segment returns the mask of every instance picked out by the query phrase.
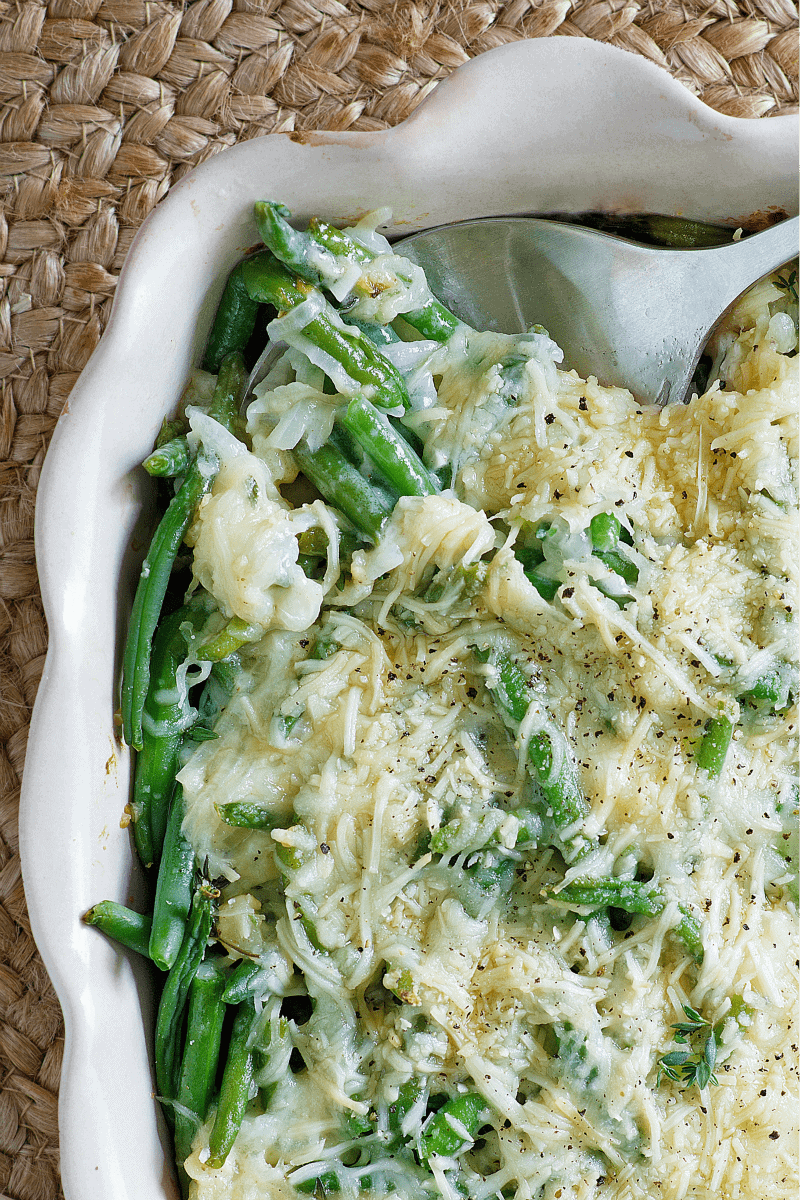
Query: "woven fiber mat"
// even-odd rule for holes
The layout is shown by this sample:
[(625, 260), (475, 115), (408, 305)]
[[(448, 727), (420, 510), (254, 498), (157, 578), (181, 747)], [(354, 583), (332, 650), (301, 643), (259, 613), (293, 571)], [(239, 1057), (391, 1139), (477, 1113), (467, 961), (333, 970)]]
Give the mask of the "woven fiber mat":
[(294, 130), (376, 130), (401, 122), (453, 68), (487, 49), (521, 38), (566, 36), (594, 38), (642, 55), (662, 66), (710, 106), (731, 116), (766, 117), (796, 109), (798, 94), (797, 7), (789, 0), (515, 0), (506, 5), (490, 0), (193, 0), (184, 4), (161, 0), (0, 0), (0, 662), (0, 1200), (52, 1200), (61, 1195), (58, 1170), (57, 1101), (63, 1034), (60, 1009), (30, 935), (18, 859), (17, 806), (29, 718), (44, 660), (47, 636), (38, 592), (32, 538), (36, 487), (48, 440), (66, 398), (106, 325), (119, 270), (137, 227), (170, 186), (194, 166), (240, 140)]

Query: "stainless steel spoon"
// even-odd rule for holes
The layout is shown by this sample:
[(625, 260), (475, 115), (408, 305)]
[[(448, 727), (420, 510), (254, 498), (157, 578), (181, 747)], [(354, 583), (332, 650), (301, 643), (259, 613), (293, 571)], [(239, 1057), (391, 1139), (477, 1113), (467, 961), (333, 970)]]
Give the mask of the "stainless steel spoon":
[(742, 241), (711, 249), (677, 250), (647, 247), (587, 228), (528, 217), (479, 218), (428, 230), (401, 240), (395, 248), (424, 268), (434, 295), (472, 327), (514, 333), (540, 323), (565, 352), (564, 366), (597, 376), (601, 384), (627, 386), (640, 402), (680, 402), (684, 397), (712, 328), (745, 289), (798, 254), (799, 220), (794, 217)]

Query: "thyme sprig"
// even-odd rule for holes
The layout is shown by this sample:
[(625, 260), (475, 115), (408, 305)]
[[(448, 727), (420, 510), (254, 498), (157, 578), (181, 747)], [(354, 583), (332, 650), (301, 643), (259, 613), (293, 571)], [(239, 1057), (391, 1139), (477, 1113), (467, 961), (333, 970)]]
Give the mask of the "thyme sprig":
[(690, 1049), (670, 1051), (659, 1060), (657, 1084), (665, 1077), (688, 1088), (695, 1085), (701, 1090), (711, 1083), (716, 1085), (718, 1081), (714, 1073), (717, 1056), (717, 1032), (710, 1022), (689, 1005), (683, 1004), (683, 1010), (687, 1020), (672, 1025), (676, 1042)]
[(796, 269), (792, 269), (786, 276), (777, 276), (777, 283), (786, 290), (788, 299), (798, 302), (798, 273)]

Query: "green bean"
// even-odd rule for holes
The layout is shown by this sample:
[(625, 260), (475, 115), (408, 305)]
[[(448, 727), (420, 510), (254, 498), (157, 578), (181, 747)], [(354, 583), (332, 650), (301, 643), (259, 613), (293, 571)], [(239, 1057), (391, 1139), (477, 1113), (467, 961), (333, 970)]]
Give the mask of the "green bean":
[(296, 1190), (304, 1194), (314, 1194), (318, 1188), (323, 1197), (332, 1194), (338, 1193), (341, 1189), (340, 1181), (335, 1171), (327, 1171), (319, 1175), (295, 1185)]
[(758, 700), (769, 700), (773, 706), (779, 702), (783, 688), (783, 682), (784, 674), (780, 667), (775, 668), (757, 679), (751, 687), (744, 692), (741, 696)]
[(604, 878), (582, 877), (573, 880), (564, 887), (543, 889), (543, 895), (571, 907), (589, 907), (593, 909), (612, 907), (631, 913), (649, 916), (657, 916), (662, 912), (665, 904), (663, 893), (654, 884), (616, 878)]
[(137, 757), (133, 792), (134, 836), (139, 858), (148, 867), (160, 857), (166, 828), (169, 803), (174, 784), (178, 755), (187, 723), (188, 697), (180, 694), (177, 681), (177, 670), (186, 658), (187, 642), (183, 629), (187, 625), (195, 632), (205, 622), (207, 615), (201, 605), (184, 606), (162, 620), (154, 638), (150, 667), (150, 682), (143, 712), (142, 748)]
[(255, 1009), (252, 1000), (246, 1000), (238, 1006), (232, 1029), (227, 1059), (224, 1070), (217, 1110), (209, 1141), (209, 1155), (206, 1164), (209, 1168), (219, 1168), (224, 1164), (238, 1134), (250, 1096), (250, 1088), (253, 1081), (254, 1069), (253, 1052), (250, 1041), (256, 1019)]
[(702, 942), (700, 922), (686, 906), (679, 904), (679, 910), (681, 914), (681, 918), (677, 925), (671, 930), (672, 935), (681, 943), (688, 954), (699, 964), (703, 963), (704, 955), (704, 950)]
[(224, 357), (233, 351), (243, 352), (253, 333), (260, 304), (250, 296), (244, 282), (244, 272), (245, 260), (237, 265), (228, 277), (207, 344), (203, 363), (204, 369), (217, 373)]
[(190, 456), (186, 437), (181, 435), (156, 448), (141, 464), (151, 477), (161, 477), (168, 478), (184, 474), (188, 467), (190, 460)]
[(227, 980), (222, 997), (226, 1004), (239, 1004), (250, 996), (250, 986), (253, 980), (260, 974), (262, 967), (260, 962), (242, 959), (232, 971)]
[[(303, 278), (317, 286), (325, 286), (326, 277), (331, 278), (331, 268), (335, 267), (335, 259), (344, 258), (355, 264), (366, 267), (377, 256), (343, 231), (323, 221), (312, 219), (306, 235), (295, 230), (285, 220), (290, 214), (286, 207), (269, 202), (257, 202), (255, 206), (256, 219), (262, 238), (278, 259)], [(420, 308), (401, 314), (404, 321), (428, 339), (444, 343), (462, 323), (435, 298), (431, 297)], [(330, 255), (334, 262), (323, 259), (330, 268), (327, 272), (319, 268), (320, 253)]]
[[(660, 916), (666, 905), (666, 898), (659, 887), (649, 882), (611, 878), (598, 879), (590, 877), (574, 879), (561, 889), (555, 888), (543, 889), (543, 896), (571, 907), (614, 908), (630, 913), (653, 917)], [(697, 963), (703, 962), (703, 950), (700, 925), (697, 919), (685, 905), (679, 905), (680, 919), (670, 932), (681, 944)]]
[(542, 543), (551, 528), (551, 522), (544, 522), (535, 528), (528, 522), (523, 522), (514, 549), (515, 556), (522, 565), (526, 577), (544, 599), (550, 602), (554, 599), (562, 581), (539, 569), (545, 558)]
[(185, 435), (188, 430), (188, 423), (185, 419), (179, 418), (169, 419), (165, 417), (155, 443), (155, 450), (161, 449), (171, 442)]
[(618, 543), (622, 526), (617, 517), (610, 513), (598, 513), (591, 519), (589, 529), (592, 545), (594, 551), (612, 551)]
[[(300, 552), (316, 558), (325, 558), (329, 554), (330, 546), (327, 532), (317, 526), (303, 531), (298, 536), (298, 544)], [(355, 551), (363, 546), (363, 539), (353, 530), (345, 528), (339, 531), (339, 552), (340, 558), (350, 558)]]
[[(207, 1118), (215, 1085), (226, 1008), (223, 998), (226, 977), (212, 962), (201, 962), (190, 988), (186, 1036), (177, 1098), (181, 1108), (176, 1108), (174, 1134), (176, 1158), (180, 1168), (190, 1155), (193, 1140), (197, 1129)], [(194, 1114), (194, 1121), (189, 1114)]]
[(544, 599), (551, 602), (555, 597), (561, 584), (559, 580), (540, 571), (535, 568), (523, 571), (526, 577)]
[(239, 436), (243, 427), (240, 409), (248, 379), (248, 375), (242, 353), (236, 349), (225, 356), (221, 362), (209, 411), (209, 415), (221, 424), (232, 434)]
[[(402, 320), (415, 329), (425, 338), (439, 342), (445, 342), (462, 323), (457, 317), (446, 309), (436, 298), (431, 296), (422, 307), (401, 314)], [(375, 255), (357, 242), (343, 231), (321, 221), (312, 219), (309, 226), (309, 233), (318, 243), (339, 257), (345, 257), (359, 264), (366, 265), (374, 259)]]
[[(419, 1156), (424, 1162), (433, 1155), (453, 1157), (460, 1153), (470, 1145), (481, 1126), (485, 1123), (488, 1115), (488, 1106), (482, 1097), (474, 1093), (465, 1093), (450, 1100), (436, 1112), (424, 1128), (420, 1138)], [(469, 1137), (465, 1138), (460, 1129), (454, 1128), (449, 1119), (458, 1123)]]
[(186, 1003), (190, 987), (204, 955), (211, 929), (213, 904), (220, 894), (206, 882), (202, 880), (195, 890), (188, 921), (179, 953), (167, 976), (160, 1000), (155, 1029), (155, 1062), (158, 1093), (163, 1099), (172, 1100), (178, 1096), (181, 1055), (181, 1033)]
[(265, 830), (270, 830), (276, 827), (279, 821), (273, 812), (257, 802), (245, 801), (235, 801), (216, 805), (216, 810), (221, 819), (227, 824), (235, 827)]
[(260, 639), (264, 631), (258, 626), (249, 624), (239, 617), (233, 617), (218, 634), (197, 648), (197, 660), (217, 662), (229, 657), (248, 643)]
[(463, 327), (463, 322), (434, 298), (430, 298), (422, 307), (401, 314), (404, 321), (418, 331), (424, 338), (441, 343), (445, 343), (459, 327)]
[(422, 594), (422, 598), (426, 603), (437, 604), (448, 593), (466, 598), (474, 598), (485, 584), (488, 573), (488, 564), (484, 559), (466, 566), (461, 565), (445, 571), (438, 570)]
[[(378, 350), (370, 340), (358, 331), (342, 327), (340, 320), (331, 305), (324, 301), (324, 306), (317, 316), (312, 317), (302, 330), (304, 336), (343, 367), (348, 376), (361, 386), (372, 388), (374, 402), (384, 408), (408, 408), (409, 396), (402, 375)], [(297, 279), (266, 249), (246, 261), (243, 268), (245, 285), (253, 298), (270, 304), (282, 311), (290, 310), (315, 293), (313, 288), (302, 279)]]
[(177, 784), (172, 798), (155, 894), (153, 919), (149, 950), (152, 959), (162, 970), (169, 970), (174, 964), (180, 951), (186, 922), (192, 902), (195, 862), (193, 849), (181, 830), (184, 813), (182, 788)]
[(421, 1079), (415, 1076), (399, 1087), (397, 1100), (388, 1106), (388, 1123), (390, 1132), (402, 1135), (402, 1125), (405, 1118), (418, 1102), (425, 1092), (425, 1084)]
[(345, 231), (315, 217), (309, 221), (309, 233), (319, 245), (325, 247), (338, 257), (348, 258), (358, 264), (365, 265), (374, 260), (375, 254), (353, 238), (348, 235)]
[[(495, 900), (509, 893), (514, 883), (517, 863), (511, 856), (488, 850), (467, 855), (467, 864), (463, 869), (464, 877), (472, 887), (467, 890), (462, 891), (460, 897), (465, 910), (471, 916), (476, 917), (483, 906), (482, 902), (488, 899)], [(478, 903), (474, 903), (477, 896)]]
[[(588, 812), (588, 805), (581, 791), (574, 762), (564, 734), (550, 723), (548, 728), (534, 732), (527, 743), (528, 768), (539, 785), (557, 830), (564, 830), (582, 820)], [(509, 655), (500, 650), (475, 651), (480, 660), (490, 662), (494, 669), (492, 678), (487, 681), (492, 697), (505, 719), (517, 726), (523, 721), (533, 697), (526, 677)], [(589, 843), (582, 834), (573, 834), (564, 842), (564, 853), (569, 860), (588, 850)], [(558, 769), (554, 772), (554, 764), (560, 759)]]
[(771, 712), (784, 710), (791, 702), (797, 691), (797, 670), (786, 661), (780, 661), (772, 668), (756, 679), (752, 685), (738, 696), (739, 700), (758, 702), (766, 702), (766, 706)]
[(382, 474), (393, 490), (401, 496), (431, 496), (440, 490), (436, 481), (402, 435), (392, 426), (388, 418), (363, 397), (357, 396), (337, 416), (337, 420), (354, 438)]
[[(217, 458), (201, 453), (188, 468), (181, 486), (158, 525), (144, 562), (132, 609), (124, 656), (121, 706), (125, 741), (138, 750), (142, 749), (142, 713), (149, 685), (152, 642), (175, 558), (199, 501), (212, 486), (217, 466)], [(241, 354), (233, 352), (222, 361), (210, 408), (210, 415), (232, 432), (236, 433), (239, 406), (247, 379)]]
[(626, 583), (633, 586), (638, 580), (639, 573), (637, 567), (618, 550), (603, 551), (595, 550), (594, 554), (611, 570), (623, 578)]
[(362, 321), (347, 315), (345, 319), (347, 324), (356, 328), (377, 346), (396, 344), (401, 340), (391, 325), (382, 325), (372, 322)]
[(586, 935), (605, 949), (610, 949), (614, 942), (613, 932), (608, 909), (600, 908), (586, 917)]
[(211, 732), (225, 706), (229, 703), (236, 686), (236, 679), (240, 664), (236, 655), (232, 655), (225, 661), (215, 662), (203, 689), (197, 706), (198, 718), (189, 734), (196, 735), (200, 728)]
[[(259, 233), (264, 243), (277, 259), (302, 278), (317, 287), (324, 287), (332, 269), (336, 266), (336, 255), (315, 242), (309, 234), (297, 231), (287, 222), (292, 213), (284, 205), (268, 201), (257, 201), (254, 206), (254, 214)], [(320, 262), (329, 267), (327, 272), (320, 269)]]
[(558, 1058), (561, 1060), (564, 1077), (569, 1083), (578, 1087), (582, 1092), (587, 1093), (595, 1089), (599, 1081), (600, 1072), (598, 1062), (590, 1060), (586, 1033), (574, 1027), (570, 1022), (554, 1023), (553, 1031), (556, 1041)]
[(149, 958), (149, 942), (151, 926), (151, 916), (138, 913), (118, 903), (111, 901), (103, 901), (93, 906), (83, 917), (84, 922), (99, 929), (105, 934), (127, 948)]
[(124, 739), (128, 744), (138, 750), (143, 748), (142, 713), (149, 686), (150, 665), (153, 635), (157, 625), (175, 557), (198, 504), (213, 483), (215, 467), (210, 459), (204, 455), (190, 466), (179, 489), (157, 527), (144, 562), (131, 613), (124, 657), (121, 701)]
[(346, 518), (372, 542), (377, 542), (385, 522), (391, 514), (393, 505), (386, 496), (366, 480), (341, 452), (329, 443), (312, 452), (302, 441), (292, 451), (301, 470), (330, 504), (341, 511)]
[(707, 721), (704, 734), (696, 753), (695, 758), (698, 767), (706, 772), (710, 779), (716, 778), (720, 775), (727, 755), (733, 732), (733, 724), (731, 720), (723, 715)]

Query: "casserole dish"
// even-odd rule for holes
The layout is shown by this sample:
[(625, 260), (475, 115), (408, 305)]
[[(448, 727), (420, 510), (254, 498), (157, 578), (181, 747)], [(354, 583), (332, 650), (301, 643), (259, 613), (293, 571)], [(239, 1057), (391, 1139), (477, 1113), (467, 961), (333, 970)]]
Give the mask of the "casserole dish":
[(734, 221), (763, 210), (796, 211), (796, 118), (754, 124), (720, 116), (705, 108), (652, 64), (596, 43), (548, 40), (506, 46), (463, 67), (404, 125), (386, 133), (281, 135), (247, 143), (209, 162), (176, 187), (143, 228), (127, 261), (109, 328), (59, 422), (40, 486), (36, 547), (52, 641), (31, 729), (21, 820), (23, 866), (33, 929), (65, 1010), (67, 1038), (61, 1096), (62, 1172), (67, 1199), (152, 1200), (177, 1194), (156, 1111), (148, 1047), (152, 1013), (149, 973), (80, 925), (80, 915), (100, 896), (138, 905), (143, 890), (120, 819), (128, 796), (130, 763), (114, 727), (121, 641), (149, 515), (149, 495), (137, 467), (150, 448), (163, 416), (174, 408), (190, 368), (197, 360), (226, 272), (256, 237), (250, 214), (255, 198), (279, 195), (302, 220), (316, 211), (334, 219), (351, 218), (384, 203), (393, 206), (396, 233), (469, 217), (501, 213), (586, 211), (655, 212)]

